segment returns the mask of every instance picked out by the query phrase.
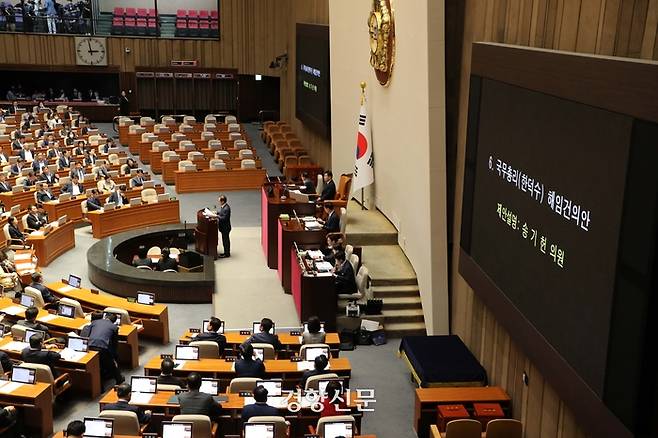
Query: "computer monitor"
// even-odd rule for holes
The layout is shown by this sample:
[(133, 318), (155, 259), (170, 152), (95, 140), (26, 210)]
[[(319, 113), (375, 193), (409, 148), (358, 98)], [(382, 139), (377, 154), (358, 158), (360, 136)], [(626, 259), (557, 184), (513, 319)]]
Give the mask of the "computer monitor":
[(135, 376), (131, 376), (131, 388), (132, 392), (146, 393), (155, 394), (157, 391), (157, 377)]
[(15, 366), (12, 368), (11, 381), (14, 382), (29, 384), (34, 384), (36, 381), (36, 370), (30, 368), (18, 366)]
[(329, 422), (324, 424), (324, 438), (353, 438), (353, 423), (349, 422)]
[(343, 394), (345, 391), (345, 383), (343, 379), (337, 379), (333, 378), (331, 379), (322, 379), (318, 381), (318, 391), (322, 396), (326, 395), (326, 388), (329, 383), (333, 381), (335, 381), (339, 383), (341, 388), (340, 390), (340, 394)]
[(244, 438), (275, 438), (275, 423), (244, 423)]
[[(207, 319), (204, 319), (202, 322), (201, 330), (202, 332), (206, 332), (207, 331), (208, 323), (211, 321)], [(223, 320), (219, 329), (217, 332), (217, 333), (222, 334), (224, 334), (225, 327), (225, 323)]]
[(117, 204), (114, 202), (108, 202), (104, 205), (103, 209), (106, 211), (114, 210), (116, 208)]
[(92, 418), (86, 417), (84, 419), (85, 431), (83, 435), (85, 437), (101, 438), (113, 436), (113, 424), (114, 420), (109, 418)]
[(255, 347), (253, 349), (253, 358), (256, 359), (260, 359), (262, 362), (264, 359), (264, 350), (263, 348)]
[[(308, 332), (308, 324), (309, 323), (305, 322), (303, 324), (303, 332)], [(325, 322), (321, 322), (321, 325), (320, 332), (325, 332)]]
[(88, 338), (84, 338), (80, 337), (70, 336), (67, 340), (67, 347), (68, 349), (80, 352), (88, 352)]
[(147, 292), (139, 291), (137, 293), (137, 303), (147, 305), (153, 305), (155, 300), (155, 294)]
[(201, 388), (200, 386), (199, 392), (208, 394), (212, 396), (217, 396), (219, 393), (219, 380), (210, 378), (202, 378)]
[[(260, 328), (261, 324), (258, 320), (257, 322), (253, 322), (253, 328), (252, 332), (254, 333), (258, 333), (261, 331)], [(271, 330), (268, 332), (271, 334), (275, 334), (275, 324), (273, 323)]]
[(183, 345), (177, 345), (175, 351), (175, 360), (199, 360), (199, 347), (195, 346)]
[(45, 332), (40, 330), (36, 330), (27, 328), (25, 331), (25, 342), (29, 342), (30, 338), (33, 336), (38, 334), (42, 336), (42, 340), (45, 340)]
[(81, 284), (81, 278), (74, 275), (69, 275), (68, 280), (68, 285), (75, 288), (80, 288)]
[(75, 318), (75, 312), (76, 308), (74, 306), (60, 303), (58, 307), (57, 315), (70, 318)]
[(30, 307), (34, 306), (34, 299), (33, 297), (26, 294), (22, 294), (21, 297), (20, 303), (21, 305), (26, 307)]
[(192, 438), (193, 423), (189, 422), (162, 422), (162, 438)]
[(142, 202), (141, 198), (137, 197), (133, 198), (132, 197), (129, 201), (129, 204), (132, 206), (137, 206), (142, 204)]
[(268, 392), (268, 397), (280, 397), (282, 394), (282, 380), (276, 379), (270, 380), (261, 380), (257, 382), (257, 386), (263, 386)]
[(328, 358), (330, 358), (329, 348), (325, 347), (308, 347), (310, 348), (305, 348), (305, 355), (304, 360), (307, 361), (314, 361), (317, 356), (323, 355), (327, 357)]
[(110, 312), (103, 312), (103, 317), (104, 319), (108, 319), (108, 317), (111, 313), (112, 314), (116, 315), (117, 318), (116, 319), (114, 322), (115, 325), (120, 326), (121, 324), (122, 315), (118, 313)]

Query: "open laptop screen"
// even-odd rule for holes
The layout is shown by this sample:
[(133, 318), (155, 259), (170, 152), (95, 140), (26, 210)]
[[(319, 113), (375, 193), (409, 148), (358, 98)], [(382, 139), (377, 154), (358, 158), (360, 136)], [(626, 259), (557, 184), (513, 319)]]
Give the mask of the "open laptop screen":
[(137, 295), (137, 303), (147, 305), (153, 305), (155, 300), (155, 296), (153, 293), (145, 292), (138, 292)]
[(131, 388), (132, 392), (149, 393), (154, 395), (157, 391), (157, 377), (133, 376), (131, 378)]
[(202, 382), (199, 391), (216, 397), (219, 393), (219, 380), (217, 379), (206, 378), (202, 378)]
[(328, 423), (325, 423), (324, 436), (326, 438), (340, 438), (338, 437), (347, 438), (353, 438), (353, 424), (350, 422), (332, 422)]
[(84, 420), (85, 430), (84, 437), (91, 437), (95, 438), (108, 437), (113, 437), (113, 420), (106, 418), (85, 418)]
[(275, 423), (244, 423), (244, 438), (274, 438), (275, 428)]
[(329, 358), (329, 349), (325, 347), (311, 347), (309, 348), (305, 348), (305, 358), (303, 358), (307, 361), (314, 361), (317, 356), (323, 355)]
[[(255, 334), (260, 332), (261, 331), (260, 329), (261, 323), (259, 322), (253, 322), (252, 333), (254, 333)], [(271, 334), (275, 334), (275, 324), (273, 323), (271, 330), (268, 332)]]
[(70, 305), (60, 303), (58, 306), (58, 315), (70, 318), (73, 318), (75, 314), (75, 307)]
[(26, 307), (30, 307), (34, 306), (34, 298), (31, 296), (24, 294), (22, 294), (21, 297), (20, 303), (21, 305)]
[(68, 280), (68, 285), (75, 288), (80, 288), (81, 284), (81, 278), (74, 275), (69, 275)]
[(11, 381), (16, 382), (28, 384), (34, 384), (36, 380), (36, 370), (30, 368), (15, 366), (12, 369)]
[(193, 425), (192, 423), (172, 422), (162, 422), (162, 438), (192, 438), (192, 429)]
[(67, 348), (75, 351), (84, 352), (88, 352), (88, 338), (74, 337), (72, 336), (67, 339)]
[(175, 352), (175, 360), (199, 360), (199, 348), (195, 346), (177, 345)]
[(263, 386), (268, 392), (268, 397), (280, 397), (282, 394), (282, 380), (262, 380), (257, 383), (258, 386)]

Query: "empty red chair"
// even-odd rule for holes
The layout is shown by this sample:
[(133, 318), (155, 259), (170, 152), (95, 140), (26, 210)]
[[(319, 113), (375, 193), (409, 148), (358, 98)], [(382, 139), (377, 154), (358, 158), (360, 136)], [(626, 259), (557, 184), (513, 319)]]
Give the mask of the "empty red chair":
[(188, 18), (188, 35), (191, 36), (198, 36), (199, 34), (199, 24), (198, 20), (189, 20)]
[(188, 18), (196, 19), (198, 16), (198, 11), (196, 10), (188, 10), (188, 15), (187, 13)]
[(149, 9), (148, 10), (147, 14), (148, 16), (149, 17), (156, 17), (156, 10), (153, 8)]
[(177, 18), (185, 18), (187, 17), (187, 13), (186, 10), (180, 9), (178, 9), (176, 14)]
[(124, 20), (123, 16), (114, 16), (112, 22), (112, 34), (123, 34), (124, 28)]
[(187, 19), (185, 18), (177, 18), (176, 23), (175, 37), (176, 36), (187, 36), (188, 34), (188, 28)]
[(146, 34), (148, 25), (147, 20), (147, 10), (144, 8), (138, 8), (136, 11), (136, 29), (138, 33), (142, 34)]
[(126, 8), (126, 15), (124, 21), (124, 34), (135, 34), (137, 29), (136, 30), (137, 25), (136, 18), (136, 12), (135, 8)]
[(124, 8), (120, 7), (114, 7), (113, 11), (113, 15), (116, 16), (122, 16), (126, 13), (125, 12)]
[(210, 32), (211, 36), (216, 37), (220, 36), (219, 35), (219, 27), (218, 16), (218, 12), (217, 10), (214, 10), (210, 11)]
[(157, 35), (158, 33), (158, 20), (157, 16), (156, 11), (155, 9), (149, 9), (147, 13), (147, 34), (152, 35)]
[(126, 8), (126, 12), (125, 15), (129, 17), (135, 17), (136, 15), (136, 9), (134, 8)]
[(200, 10), (198, 15), (200, 19), (208, 19), (209, 17), (209, 12), (206, 10)]
[(210, 34), (210, 24), (208, 20), (200, 20), (198, 25), (199, 27), (199, 35), (201, 36), (208, 37)]
[(210, 11), (210, 17), (213, 19), (217, 20), (218, 18), (218, 12), (217, 10), (214, 10)]

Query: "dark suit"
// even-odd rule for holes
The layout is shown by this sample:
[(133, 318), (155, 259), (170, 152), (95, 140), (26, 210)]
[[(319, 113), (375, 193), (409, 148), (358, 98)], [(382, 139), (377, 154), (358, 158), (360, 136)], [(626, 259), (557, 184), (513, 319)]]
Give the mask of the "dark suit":
[(300, 382), (300, 386), (301, 388), (305, 388), (306, 382), (308, 379), (310, 377), (327, 373), (327, 372), (328, 371), (324, 370), (319, 371), (319, 370), (314, 369), (312, 370), (308, 370), (303, 372)]
[(266, 416), (279, 416), (278, 409), (272, 406), (267, 405), (266, 403), (262, 403), (256, 402), (256, 403), (244, 406), (242, 410), (242, 421), (247, 422), (251, 417)]
[(142, 409), (134, 405), (130, 405), (128, 401), (122, 400), (118, 400), (117, 402), (104, 405), (102, 411), (109, 410), (114, 410), (121, 411), (134, 412), (137, 416), (139, 423), (142, 424), (146, 423), (149, 420), (150, 416), (146, 415)]
[(19, 140), (14, 140), (12, 143), (12, 149), (15, 150), (22, 150), (23, 148), (23, 144), (18, 141)]
[(211, 395), (199, 392), (198, 390), (191, 390), (191, 391), (179, 394), (178, 397), (180, 408), (180, 413), (183, 415), (207, 415), (212, 419), (217, 417), (222, 414), (222, 409), (219, 403), (215, 402)]
[(40, 177), (40, 180), (47, 183), (49, 185), (51, 185), (55, 183), (59, 180), (58, 176), (52, 173), (42, 173)]
[(6, 372), (11, 371), (13, 365), (8, 355), (4, 352), (0, 351), (0, 366), (2, 367), (2, 371)]
[(61, 151), (53, 149), (49, 149), (47, 152), (47, 156), (49, 159), (56, 158), (60, 156), (61, 156)]
[(0, 182), (0, 193), (9, 192), (13, 191), (12, 190), (12, 186), (9, 183), (5, 181), (6, 182)]
[(97, 175), (98, 177), (103, 176), (101, 177), (108, 178), (109, 176), (109, 171), (101, 167), (97, 169)]
[(119, 192), (114, 191), (108, 196), (107, 201), (108, 203), (112, 202), (118, 205), (119, 207), (119, 199), (121, 198), (122, 205), (124, 205), (128, 204), (128, 200), (124, 195), (120, 195)]
[(269, 344), (273, 346), (275, 350), (279, 350), (283, 347), (277, 335), (272, 334), (263, 332), (258, 332), (260, 333), (255, 333), (242, 344), (243, 345), (250, 343), (262, 343)]
[(9, 223), (8, 230), (11, 238), (14, 239), (18, 239), (22, 241), (24, 241), (24, 236), (22, 232), (15, 226)]
[(158, 261), (157, 266), (157, 270), (162, 271), (169, 269), (171, 269), (176, 270), (178, 265), (178, 264), (176, 260), (171, 258), (172, 257), (163, 257)]
[(34, 160), (32, 164), (32, 168), (35, 173), (41, 173), (43, 170), (43, 168), (47, 167), (47, 163), (44, 161), (42, 161)]
[(304, 187), (304, 192), (307, 194), (313, 194), (316, 192), (315, 185), (311, 179), (307, 179), (303, 181)]
[(20, 167), (16, 164), (15, 164), (10, 168), (10, 172), (15, 175), (20, 175), (22, 171), (23, 167), (18, 168)]
[(35, 230), (39, 230), (42, 226), (46, 225), (47, 221), (37, 215), (29, 214), (28, 214), (27, 218), (27, 222), (28, 228), (34, 229)]
[(88, 211), (93, 211), (100, 210), (102, 207), (98, 198), (93, 197), (89, 198), (88, 198), (86, 202), (86, 206)]
[(66, 157), (62, 157), (58, 159), (58, 164), (60, 168), (69, 168), (71, 163), (71, 162), (70, 158)]
[(34, 186), (39, 182), (38, 179), (31, 179), (29, 178), (25, 180), (23, 185), (26, 187), (30, 187)]
[[(24, 160), (30, 161), (31, 160), (27, 160), (26, 156), (26, 152), (28, 152), (24, 149), (22, 149), (19, 153), (20, 158)], [(32, 153), (32, 160), (34, 157), (34, 153)]]
[(219, 333), (211, 332), (204, 332), (198, 334), (194, 339), (194, 341), (212, 341), (217, 343), (219, 348), (219, 353), (222, 357), (226, 344), (226, 340), (225, 336)]
[(163, 385), (176, 385), (180, 387), (180, 388), (184, 388), (186, 387), (186, 383), (184, 379), (171, 375), (165, 376), (166, 375), (162, 375), (158, 376), (157, 381), (158, 385), (162, 384)]
[(96, 163), (97, 159), (98, 158), (94, 156), (84, 157), (84, 165), (87, 166), (92, 166)]
[(258, 360), (247, 360), (241, 359), (235, 362), (235, 371), (237, 377), (244, 377), (265, 378), (265, 367), (262, 361)]
[[(66, 193), (70, 193), (73, 194), (73, 188), (74, 184), (73, 182), (69, 182), (62, 187), (62, 192)], [(84, 188), (82, 184), (78, 183), (77, 186), (79, 191), (79, 195), (84, 193)]]
[(143, 186), (144, 182), (144, 180), (143, 178), (139, 176), (134, 176), (130, 181), (130, 185), (133, 187), (139, 187)]
[(221, 206), (217, 212), (218, 220), (218, 228), (221, 234), (222, 238), (222, 242), (224, 253), (226, 256), (230, 255), (230, 232), (232, 228), (231, 225), (231, 207), (226, 203), (222, 206)]
[(49, 192), (47, 191), (41, 191), (37, 193), (37, 199), (39, 203), (42, 203), (54, 200), (57, 198)]
[(324, 229), (331, 233), (332, 232), (339, 232), (340, 230), (340, 220), (338, 215), (335, 211), (331, 211), (325, 222), (324, 227)]
[(25, 327), (45, 332), (47, 338), (51, 337), (50, 336), (48, 329), (48, 327), (42, 324), (35, 321), (33, 322), (28, 321), (24, 319), (25, 320), (20, 320), (16, 323), (18, 324)]
[(113, 378), (123, 380), (116, 363), (118, 338), (118, 327), (106, 318), (93, 321), (81, 331), (80, 336), (89, 338), (89, 345), (90, 349), (100, 352), (100, 359), (101, 373), (103, 378)]
[(351, 294), (357, 292), (357, 287), (355, 279), (354, 271), (351, 263), (346, 260), (344, 261), (339, 270), (336, 271), (335, 284), (337, 294)]
[(29, 286), (36, 289), (40, 291), (43, 298), (46, 303), (51, 303), (55, 301), (57, 301), (57, 299), (48, 288), (44, 285), (40, 283), (38, 283), (32, 282)]
[(325, 201), (329, 200), (334, 200), (336, 195), (336, 188), (335, 184), (333, 180), (331, 180), (327, 183), (326, 183), (324, 187), (320, 196), (320, 200)]
[(69, 175), (72, 178), (77, 175), (80, 181), (84, 181), (84, 176), (85, 174), (84, 169), (80, 168), (80, 169), (72, 169)]
[(24, 362), (37, 364), (41, 364), (49, 366), (54, 377), (58, 375), (54, 367), (55, 363), (60, 360), (61, 357), (60, 354), (52, 351), (44, 350), (36, 350), (29, 347), (23, 349), (21, 354), (21, 358)]

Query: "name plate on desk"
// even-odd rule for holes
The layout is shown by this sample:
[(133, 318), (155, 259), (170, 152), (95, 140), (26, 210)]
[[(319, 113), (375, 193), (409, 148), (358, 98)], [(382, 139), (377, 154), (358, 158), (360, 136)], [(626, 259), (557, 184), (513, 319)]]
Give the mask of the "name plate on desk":
[(291, 330), (290, 332), (290, 336), (301, 336), (301, 332), (298, 330)]
[(290, 359), (291, 362), (302, 362), (302, 357), (300, 356), (291, 356)]
[(173, 354), (160, 354), (160, 359), (172, 359), (173, 361)]
[(236, 362), (237, 358), (236, 356), (226, 356), (225, 359), (226, 362)]
[(305, 433), (304, 438), (320, 438), (320, 435), (316, 434), (306, 434)]
[(201, 330), (198, 328), (189, 328), (189, 332), (193, 334), (197, 334), (201, 333)]
[(137, 300), (133, 297), (128, 297), (126, 298), (127, 302), (131, 303), (135, 303), (136, 301)]
[(247, 391), (240, 391), (239, 394), (240, 397), (251, 397), (254, 395), (251, 392)]
[(249, 330), (240, 330), (239, 333), (241, 335), (251, 335), (251, 331)]

